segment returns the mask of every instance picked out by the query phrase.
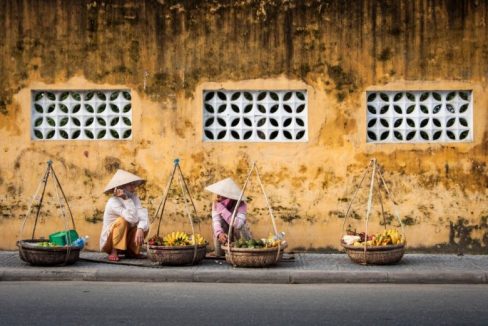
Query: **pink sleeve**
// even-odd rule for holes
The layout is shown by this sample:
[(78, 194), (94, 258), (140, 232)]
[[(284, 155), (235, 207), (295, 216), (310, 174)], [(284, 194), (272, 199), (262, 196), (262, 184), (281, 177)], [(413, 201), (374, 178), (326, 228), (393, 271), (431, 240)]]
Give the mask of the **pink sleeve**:
[(240, 214), (245, 214), (243, 215), (247, 214), (247, 204), (245, 202), (241, 202), (238, 208), (237, 213)]
[[(224, 231), (221, 225), (223, 219), (228, 225), (231, 222), (232, 212), (227, 209), (222, 203), (216, 203), (212, 211), (212, 223), (215, 237), (224, 232)], [(236, 215), (234, 222), (234, 228), (239, 229), (244, 225), (246, 220), (247, 206), (246, 202), (241, 202), (237, 210)]]
[(226, 224), (230, 224), (231, 220), (232, 212), (228, 210), (226, 206), (221, 203), (217, 203), (215, 206), (215, 209), (218, 214), (228, 223)]
[(241, 202), (237, 210), (236, 217), (234, 223), (234, 227), (238, 229), (241, 229), (243, 225), (244, 225), (246, 221), (247, 209), (247, 205), (245, 202)]
[(214, 236), (217, 237), (222, 233), (224, 233), (224, 231), (221, 225), (220, 220), (217, 215), (217, 218), (212, 217), (212, 223)]

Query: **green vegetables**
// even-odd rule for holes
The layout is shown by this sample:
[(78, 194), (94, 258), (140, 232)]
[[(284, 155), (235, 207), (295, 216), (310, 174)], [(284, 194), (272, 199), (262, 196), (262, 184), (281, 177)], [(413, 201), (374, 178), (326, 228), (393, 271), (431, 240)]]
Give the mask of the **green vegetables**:
[(281, 245), (286, 245), (286, 242), (284, 240), (278, 239), (274, 236), (271, 233), (268, 238), (258, 239), (260, 240), (250, 239), (248, 240), (240, 239), (233, 243), (233, 247), (240, 248), (256, 249), (267, 248), (277, 247)]
[(42, 247), (60, 247), (56, 244), (51, 242), (41, 242), (37, 244), (37, 246)]
[(263, 248), (265, 247), (265, 243), (261, 240), (250, 239), (250, 240), (239, 239), (235, 244), (235, 247), (240, 248)]

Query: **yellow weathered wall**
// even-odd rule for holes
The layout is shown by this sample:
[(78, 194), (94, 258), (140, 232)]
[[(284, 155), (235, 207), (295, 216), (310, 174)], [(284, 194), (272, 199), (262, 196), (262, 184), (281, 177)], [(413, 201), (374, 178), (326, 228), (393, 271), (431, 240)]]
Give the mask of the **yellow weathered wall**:
[[(257, 160), (280, 229), (286, 232), (291, 248), (306, 249), (338, 248), (345, 210), (361, 174), (371, 158), (376, 157), (384, 168), (388, 184), (400, 205), (399, 210), (410, 247), (426, 250), (488, 252), (487, 164), (488, 138), (488, 84), (488, 4), (483, 1), (293, 1), (253, 0), (231, 1), (42, 1), (0, 1), (0, 151), (0, 249), (13, 249), (28, 204), (39, 182), (47, 160), (51, 159), (66, 192), (80, 233), (90, 235), (89, 249), (97, 249), (100, 221), (106, 197), (100, 193), (118, 166), (134, 172), (149, 180), (140, 194), (152, 216), (160, 200), (175, 157), (181, 158), (182, 169), (189, 181), (201, 222), (198, 228), (205, 237), (210, 238), (210, 194), (203, 191), (205, 185), (230, 175), (242, 185), (250, 162)], [(366, 144), (365, 92), (369, 90), (472, 90), (474, 101), (474, 141), (469, 143), (405, 144)], [(202, 90), (221, 89), (306, 89), (308, 93), (308, 143), (202, 143)], [(132, 93), (133, 137), (131, 141), (30, 141), (31, 89), (99, 89), (130, 88)], [(271, 228), (255, 177), (250, 186), (251, 197), (249, 222), (256, 237), (265, 236)], [(42, 214), (37, 234), (44, 235), (64, 227), (55, 207), (48, 205)], [(165, 216), (163, 231), (188, 228), (182, 208), (171, 201)], [(367, 191), (365, 186), (353, 208), (356, 218), (365, 216)], [(376, 204), (369, 229), (379, 230), (379, 208)], [(351, 223), (359, 230), (364, 228), (360, 219)], [(386, 213), (393, 214), (393, 206), (385, 204)], [(53, 202), (55, 193), (51, 185), (49, 202)]]

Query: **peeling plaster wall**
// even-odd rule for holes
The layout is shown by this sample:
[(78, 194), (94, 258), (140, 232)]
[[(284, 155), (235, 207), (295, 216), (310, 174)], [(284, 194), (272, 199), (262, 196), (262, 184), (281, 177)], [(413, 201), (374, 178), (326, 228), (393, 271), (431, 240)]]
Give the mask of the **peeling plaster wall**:
[[(455, 251), (487, 253), (488, 243), (487, 167), (488, 133), (488, 84), (488, 4), (484, 1), (427, 0), (407, 1), (276, 1), (270, 0), (212, 1), (101, 0), (83, 1), (0, 1), (0, 133), (0, 249), (14, 249), (23, 216), (40, 180), (47, 160), (51, 159), (66, 192), (80, 233), (91, 235), (90, 249), (96, 249), (105, 199), (101, 192), (115, 170), (120, 167), (144, 176), (149, 181), (140, 193), (152, 216), (160, 200), (175, 157), (179, 157), (193, 193), (201, 222), (197, 229), (210, 240), (210, 194), (203, 191), (204, 185), (229, 176), (243, 184), (250, 162), (257, 160), (280, 230), (285, 231), (291, 248), (313, 250), (338, 247), (345, 211), (361, 175), (371, 158), (376, 157), (382, 165), (389, 186), (399, 204), (398, 212), (405, 225), (409, 247), (421, 250)], [(413, 144), (365, 144), (365, 90), (472, 89), (474, 101), (474, 141), (470, 143)], [(202, 90), (219, 88), (242, 89), (306, 89), (308, 93), (309, 141), (305, 143), (202, 143)], [(32, 89), (89, 89), (130, 88), (132, 92), (133, 136), (132, 141), (30, 141), (30, 93)], [(257, 181), (253, 178), (250, 188), (250, 223), (255, 237), (266, 236), (271, 227)], [(50, 185), (47, 198), (50, 203), (42, 213), (37, 233), (44, 236), (64, 226), (56, 211), (54, 188)], [(177, 204), (178, 192), (175, 188), (163, 222), (163, 232), (188, 227), (182, 206)], [(364, 228), (367, 194), (366, 186), (353, 206), (351, 225), (359, 230)], [(369, 230), (381, 230), (379, 208), (376, 202)], [(385, 202), (386, 222), (392, 224), (394, 209), (391, 204)]]

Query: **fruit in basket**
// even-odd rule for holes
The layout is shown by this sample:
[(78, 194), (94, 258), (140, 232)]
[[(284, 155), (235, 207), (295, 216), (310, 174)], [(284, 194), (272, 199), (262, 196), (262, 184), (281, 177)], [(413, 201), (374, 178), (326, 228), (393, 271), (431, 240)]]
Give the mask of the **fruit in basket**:
[[(267, 239), (262, 239), (266, 248), (277, 247), (280, 245), (284, 244), (285, 241), (281, 238), (281, 239), (276, 236), (272, 234), (270, 234)], [(283, 232), (282, 236), (282, 238), (284, 234)]]
[(285, 242), (284, 241), (280, 239), (276, 239), (276, 237), (272, 235), (271, 234), (268, 238), (258, 239), (252, 239), (246, 240), (241, 238), (234, 243), (234, 247), (241, 248), (257, 249), (277, 247), (279, 244), (283, 244)]
[(163, 241), (164, 239), (164, 245), (167, 246), (183, 246), (188, 244), (189, 242), (189, 237), (186, 233), (179, 231), (175, 232), (173, 232), (164, 236)]
[(148, 244), (154, 246), (162, 246), (164, 241), (163, 238), (160, 237), (156, 235), (154, 236), (148, 240)]
[[(195, 238), (197, 246), (198, 245), (202, 245), (206, 243), (206, 240), (199, 234), (195, 234)], [(195, 242), (193, 239), (193, 235), (190, 235), (189, 240), (189, 244), (194, 246)]]
[(237, 240), (234, 244), (235, 247), (240, 248), (247, 248), (247, 244), (246, 240), (241, 238), (242, 239)]
[(253, 248), (257, 248), (257, 249), (265, 247), (263, 241), (259, 240), (251, 239), (247, 241), (247, 247), (252, 249)]
[[(404, 244), (405, 242), (402, 235), (395, 229), (388, 229), (374, 235), (368, 236), (366, 242), (364, 241), (365, 237), (364, 232), (357, 234), (361, 238), (353, 243), (353, 246), (364, 246), (366, 243), (366, 246), (382, 246), (393, 245)], [(348, 236), (343, 237), (344, 242), (345, 242), (344, 238)]]
[[(176, 231), (168, 234), (162, 238), (156, 235), (148, 240), (148, 244), (152, 246), (181, 246), (194, 245), (195, 243), (193, 239), (193, 235), (188, 234), (180, 231)], [(196, 244), (199, 245), (203, 245), (207, 243), (203, 236), (199, 234), (195, 234)]]
[(342, 240), (345, 244), (350, 245), (356, 242), (359, 242), (361, 238), (359, 237), (361, 236), (353, 235), (344, 235), (342, 239)]
[(264, 246), (264, 244), (262, 240), (251, 239), (247, 240), (241, 238), (234, 243), (234, 246), (238, 248), (245, 248), (256, 249), (263, 248)]

